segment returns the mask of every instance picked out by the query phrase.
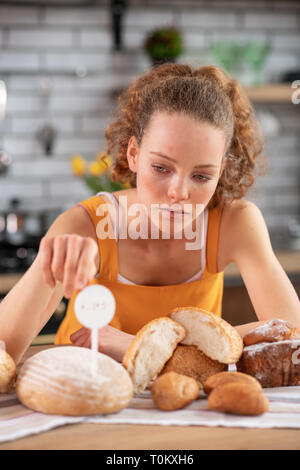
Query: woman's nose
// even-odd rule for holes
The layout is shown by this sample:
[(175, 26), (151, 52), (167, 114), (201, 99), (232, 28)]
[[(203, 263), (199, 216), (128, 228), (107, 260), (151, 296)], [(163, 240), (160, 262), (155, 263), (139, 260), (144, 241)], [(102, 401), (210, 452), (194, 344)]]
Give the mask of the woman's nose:
[(189, 199), (189, 190), (188, 186), (184, 180), (182, 179), (177, 179), (173, 181), (172, 181), (168, 188), (168, 196), (172, 203), (180, 202)]

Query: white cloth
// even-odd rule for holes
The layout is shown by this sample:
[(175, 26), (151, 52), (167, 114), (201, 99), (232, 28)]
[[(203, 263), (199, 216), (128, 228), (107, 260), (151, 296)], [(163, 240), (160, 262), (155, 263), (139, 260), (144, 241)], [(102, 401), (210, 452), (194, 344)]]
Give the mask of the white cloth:
[(0, 442), (9, 441), (46, 431), (67, 424), (84, 422), (93, 423), (109, 423), (143, 424), (169, 426), (204, 426), (215, 427), (219, 426), (249, 428), (289, 428), (300, 429), (300, 386), (263, 389), (263, 391), (270, 401), (270, 408), (268, 412), (260, 416), (241, 416), (222, 413), (209, 410), (206, 396), (202, 390), (199, 394), (199, 398), (183, 409), (174, 411), (162, 411), (157, 408), (152, 400), (149, 388), (141, 396), (134, 396), (128, 407), (115, 414), (90, 416), (70, 417), (58, 415), (48, 415), (30, 410), (21, 404), (14, 393), (0, 395)]

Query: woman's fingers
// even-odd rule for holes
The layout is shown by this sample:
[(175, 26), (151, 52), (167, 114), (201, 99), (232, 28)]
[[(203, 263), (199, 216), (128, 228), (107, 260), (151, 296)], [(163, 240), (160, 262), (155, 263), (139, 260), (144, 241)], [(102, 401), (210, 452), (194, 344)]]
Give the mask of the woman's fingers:
[(62, 283), (63, 282), (64, 274), (64, 266), (66, 254), (66, 248), (67, 238), (64, 236), (58, 236), (53, 239), (53, 253), (51, 267), (52, 273), (54, 278), (58, 281)]
[(81, 338), (81, 336), (86, 334), (86, 329), (87, 328), (83, 327), (81, 328), (70, 335), (70, 338), (71, 342), (72, 342), (76, 341), (80, 336)]
[(64, 295), (67, 299), (71, 296), (73, 291), (77, 288), (76, 283), (76, 275), (78, 267), (78, 263), (84, 242), (83, 238), (76, 235), (71, 235), (73, 236), (69, 236), (66, 251), (65, 261), (64, 265), (63, 282)]
[(71, 296), (74, 290), (81, 290), (90, 282), (95, 275), (98, 269), (95, 262), (98, 252), (98, 248), (97, 244), (92, 238), (84, 237), (74, 234), (66, 234), (50, 238), (43, 238), (40, 245), (42, 268), (44, 278), (46, 283), (52, 287), (55, 287), (57, 281), (62, 282), (64, 295), (67, 299)]
[(53, 252), (53, 240), (49, 238), (42, 238), (39, 249), (41, 258), (42, 271), (45, 282), (51, 287), (53, 288), (56, 286), (56, 282), (51, 269), (52, 260)]
[(85, 329), (84, 327), (79, 330), (78, 330), (70, 336), (70, 341), (71, 339), (72, 344), (81, 347), (85, 347), (89, 348), (91, 343), (90, 344), (91, 338), (90, 340), (91, 336), (90, 332), (86, 327)]
[(95, 276), (96, 272), (95, 258), (97, 253), (97, 246), (95, 242), (90, 238), (86, 238), (83, 245), (78, 262), (75, 285), (77, 290), (83, 289), (88, 283)]

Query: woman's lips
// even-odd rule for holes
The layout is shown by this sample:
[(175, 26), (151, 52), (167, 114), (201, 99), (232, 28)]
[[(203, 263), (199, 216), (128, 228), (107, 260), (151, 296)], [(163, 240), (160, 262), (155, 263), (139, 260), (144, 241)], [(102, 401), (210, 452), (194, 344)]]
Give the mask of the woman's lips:
[(160, 210), (166, 212), (164, 213), (169, 213), (171, 217), (177, 216), (181, 216), (187, 213), (183, 211), (177, 211), (165, 208), (161, 208)]

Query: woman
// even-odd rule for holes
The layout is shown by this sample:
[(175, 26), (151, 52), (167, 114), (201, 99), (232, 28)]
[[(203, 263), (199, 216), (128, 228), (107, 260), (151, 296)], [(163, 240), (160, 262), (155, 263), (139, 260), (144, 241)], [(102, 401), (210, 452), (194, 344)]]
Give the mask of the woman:
[[(240, 85), (215, 66), (206, 66), (196, 69), (186, 65), (164, 64), (137, 78), (119, 98), (119, 115), (106, 131), (109, 153), (114, 159), (113, 177), (116, 182), (130, 179), (131, 188), (111, 194), (101, 193), (66, 211), (58, 217), (42, 240), (37, 258), (23, 277), (2, 302), (0, 308), (0, 338), (6, 342), (8, 352), (18, 361), (33, 339), (52, 315), (63, 296), (70, 299), (67, 314), (57, 334), (56, 344), (68, 343), (90, 347), (90, 331), (80, 325), (75, 316), (73, 307), (77, 292), (90, 283), (99, 283), (109, 288), (115, 296), (117, 308), (112, 322), (99, 331), (99, 350), (120, 361), (137, 331), (146, 323), (155, 318), (168, 315), (173, 308), (181, 306), (198, 306), (221, 316), (224, 268), (231, 262), (235, 262), (240, 271), (259, 321), (235, 327), (242, 336), (259, 324), (274, 318), (288, 320), (300, 330), (300, 305), (296, 292), (273, 252), (265, 222), (259, 209), (243, 197), (255, 180), (255, 172), (262, 156), (262, 145), (254, 112)], [(142, 237), (131, 236), (137, 214), (130, 210), (136, 203), (142, 208), (138, 223), (146, 228)], [(114, 230), (113, 237), (104, 234), (103, 218), (110, 221)], [(199, 237), (199, 230), (203, 235), (199, 243), (187, 249), (191, 234)], [(118, 216), (126, 219), (124, 235), (120, 238)], [(170, 218), (170, 231), (167, 237), (161, 216)], [(177, 213), (163, 209), (176, 207)]]

